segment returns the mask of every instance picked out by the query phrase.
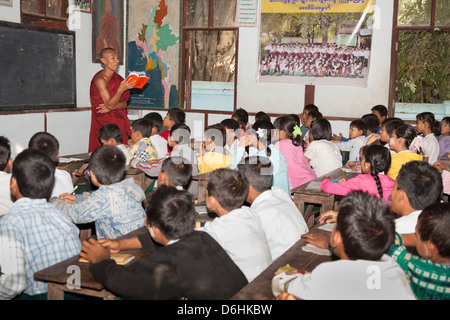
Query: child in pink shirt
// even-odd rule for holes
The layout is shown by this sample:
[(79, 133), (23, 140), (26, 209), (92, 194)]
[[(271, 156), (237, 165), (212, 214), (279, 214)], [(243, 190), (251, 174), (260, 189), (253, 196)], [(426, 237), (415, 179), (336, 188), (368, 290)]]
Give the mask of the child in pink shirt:
[(391, 178), (383, 173), (388, 170), (390, 163), (390, 151), (382, 146), (380, 145), (369, 145), (362, 147), (360, 153), (362, 174), (357, 175), (356, 177), (345, 181), (333, 182), (329, 179), (324, 179), (321, 183), (321, 189), (325, 192), (333, 194), (345, 196), (355, 190), (361, 190), (380, 198), (384, 201), (388, 203), (395, 181)]
[(304, 143), (299, 125), (297, 122), (296, 118), (291, 115), (287, 115), (279, 118), (275, 122), (276, 127), (279, 131), (279, 141), (275, 144), (275, 148), (278, 148), (284, 156), (286, 160), (288, 168), (288, 172), (291, 189), (304, 184), (316, 178), (317, 176), (310, 166), (303, 153), (303, 147)]

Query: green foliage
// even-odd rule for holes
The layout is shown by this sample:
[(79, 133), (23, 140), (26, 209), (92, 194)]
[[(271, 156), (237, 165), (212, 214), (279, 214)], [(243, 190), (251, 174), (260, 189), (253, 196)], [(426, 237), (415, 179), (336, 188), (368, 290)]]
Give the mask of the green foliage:
[(449, 55), (450, 39), (448, 31), (400, 31), (399, 38), (397, 76), (397, 102), (412, 103), (441, 103), (445, 100), (450, 100), (450, 74)]

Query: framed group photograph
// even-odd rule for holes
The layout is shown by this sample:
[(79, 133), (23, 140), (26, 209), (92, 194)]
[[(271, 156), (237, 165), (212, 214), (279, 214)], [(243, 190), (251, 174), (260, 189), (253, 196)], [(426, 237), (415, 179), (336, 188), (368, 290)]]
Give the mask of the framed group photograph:
[(115, 49), (119, 54), (120, 60), (120, 64), (123, 65), (123, 54), (124, 50), (123, 43), (123, 30), (124, 4), (123, 0), (97, 0), (92, 3), (92, 62), (96, 63), (100, 63), (100, 53), (102, 49), (109, 47)]

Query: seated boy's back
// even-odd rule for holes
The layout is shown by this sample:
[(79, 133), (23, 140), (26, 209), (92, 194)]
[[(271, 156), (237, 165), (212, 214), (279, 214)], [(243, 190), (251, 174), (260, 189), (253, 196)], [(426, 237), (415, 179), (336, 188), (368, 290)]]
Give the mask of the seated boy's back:
[(95, 221), (96, 231), (98, 237), (116, 238), (135, 230), (144, 225), (144, 220), (145, 214), (142, 203), (145, 199), (145, 194), (141, 187), (135, 183), (133, 177), (123, 180), (125, 163), (125, 157), (121, 151), (114, 146), (101, 146), (92, 153), (89, 164), (90, 173), (93, 184), (100, 188), (93, 192), (75, 196), (62, 196), (62, 199), (53, 199), (52, 204), (59, 208), (76, 223), (82, 224)]
[[(11, 193), (17, 199), (8, 213), (0, 221), (0, 263), (1, 267), (0, 280), (0, 299), (11, 299), (23, 293), (27, 295), (36, 295), (46, 293), (47, 289), (47, 284), (43, 282), (34, 280), (34, 273), (78, 254), (81, 247), (78, 228), (56, 208), (47, 202), (50, 196), (54, 180), (55, 165), (49, 157), (37, 150), (27, 149), (17, 156), (14, 162), (11, 181)], [(35, 175), (36, 171), (40, 172), (39, 176)]]

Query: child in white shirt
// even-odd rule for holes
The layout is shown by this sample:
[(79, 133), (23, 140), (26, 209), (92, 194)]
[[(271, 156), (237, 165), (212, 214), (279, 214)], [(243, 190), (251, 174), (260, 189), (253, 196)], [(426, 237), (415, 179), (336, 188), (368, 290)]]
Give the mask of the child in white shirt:
[(151, 112), (146, 114), (143, 118), (150, 122), (150, 125), (152, 129), (150, 139), (156, 149), (158, 156), (160, 159), (168, 157), (168, 141), (159, 134), (161, 130), (163, 125), (163, 121), (162, 117), (159, 113), (155, 112)]
[(436, 121), (433, 113), (429, 112), (424, 112), (416, 115), (416, 129), (418, 133), (424, 135), (424, 147), (423, 160), (431, 164), (432, 165), (439, 160), (439, 143), (436, 136), (440, 135), (440, 127), (439, 122)]
[(393, 217), (387, 205), (377, 198), (361, 191), (356, 191), (341, 200), (337, 220), (329, 240), (329, 250), (341, 260), (321, 263), (310, 273), (300, 272), (292, 274), (282, 273), (275, 276), (272, 281), (272, 289), (275, 296), (283, 292), (287, 292), (297, 298), (315, 300), (415, 300), (415, 296), (401, 267), (389, 256), (385, 254), (394, 241), (395, 235), (395, 226)]
[[(37, 132), (30, 140), (28, 146), (29, 148), (43, 151), (46, 154), (56, 163), (59, 156), (59, 141), (52, 134), (45, 132)], [(54, 186), (52, 192), (51, 198), (56, 197), (62, 194), (67, 193), (71, 194), (74, 190), (71, 174), (65, 170), (60, 169), (56, 168), (55, 173), (55, 181)]]
[(338, 147), (341, 151), (348, 151), (350, 152), (348, 161), (358, 161), (360, 149), (365, 145), (367, 140), (365, 136), (366, 132), (366, 126), (363, 120), (359, 119), (351, 122), (350, 125), (349, 136), (350, 140), (343, 142), (337, 143)]

